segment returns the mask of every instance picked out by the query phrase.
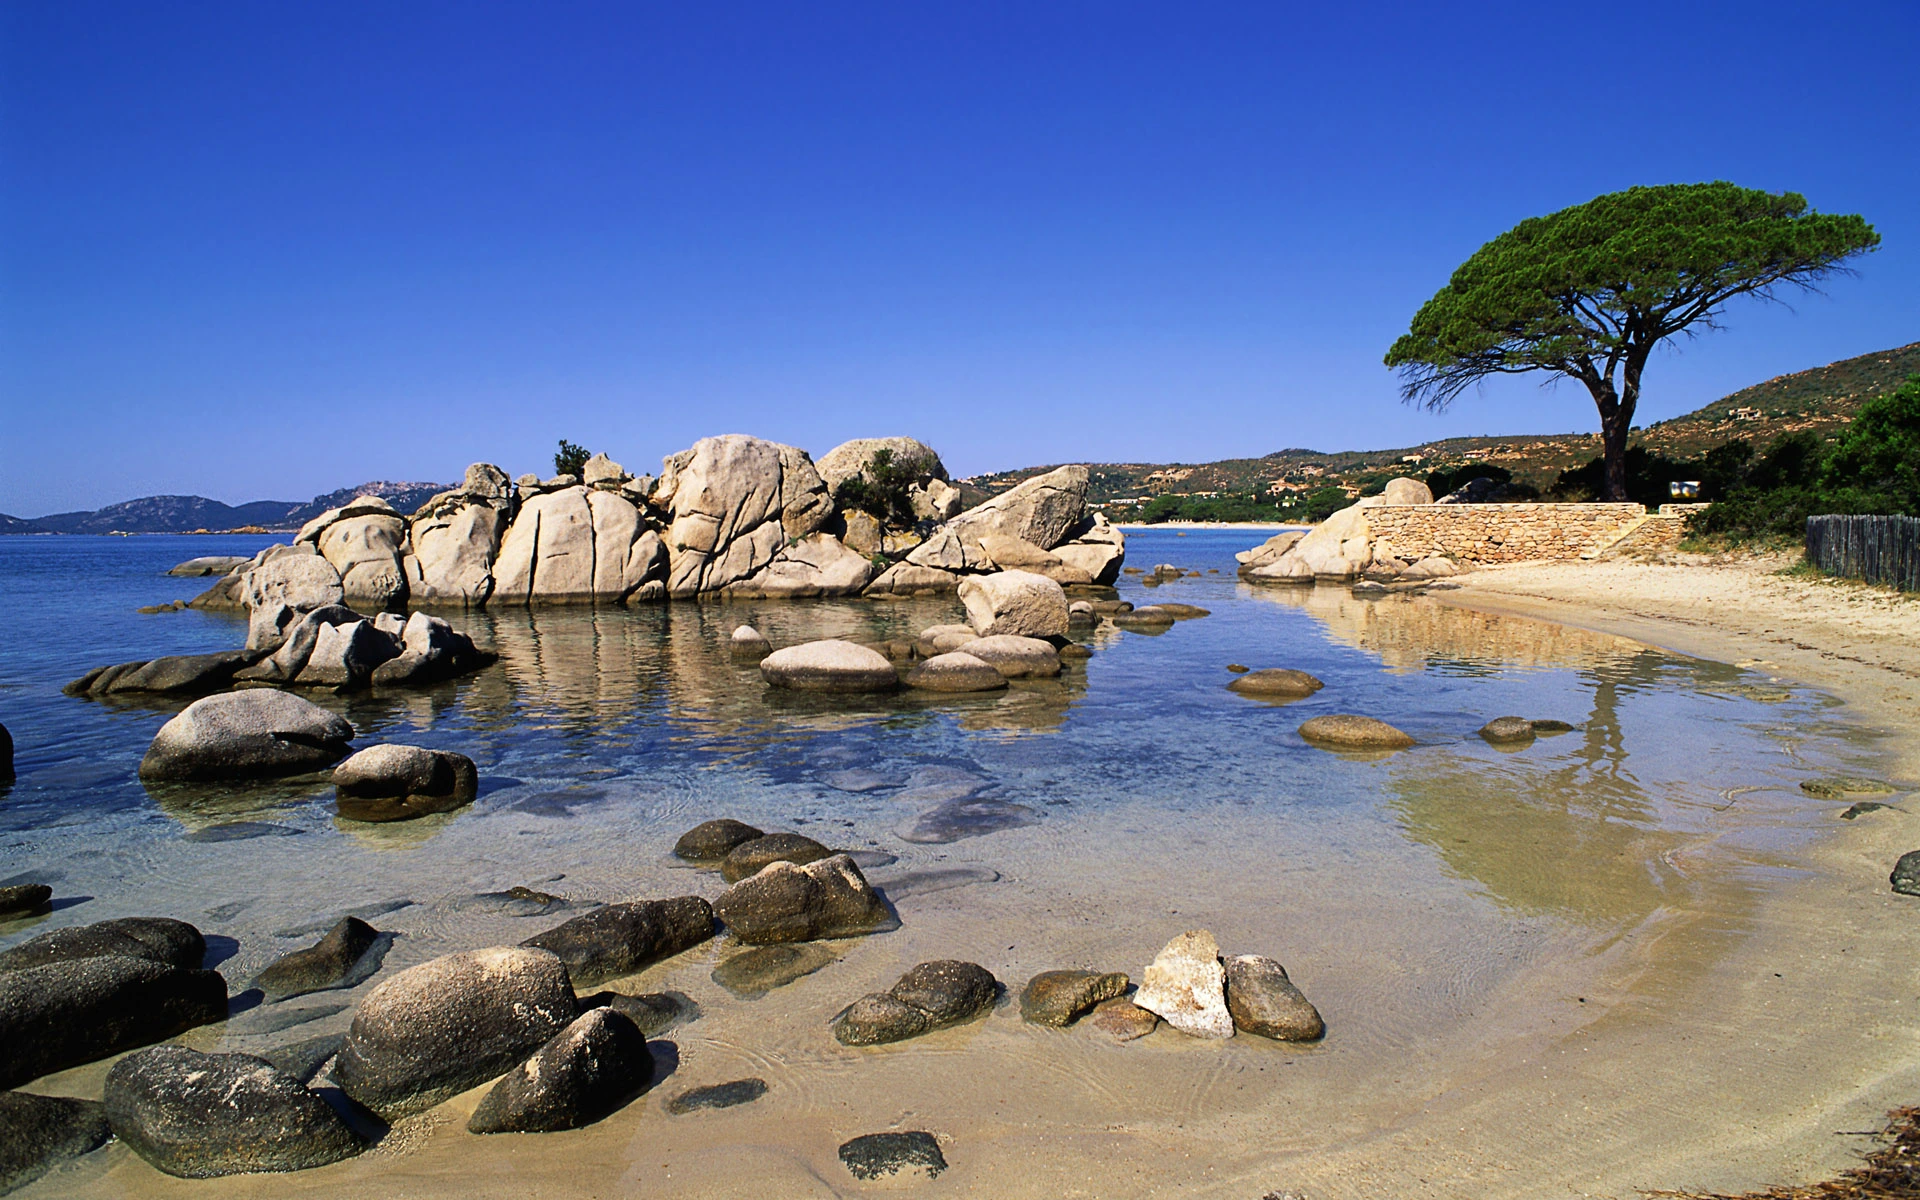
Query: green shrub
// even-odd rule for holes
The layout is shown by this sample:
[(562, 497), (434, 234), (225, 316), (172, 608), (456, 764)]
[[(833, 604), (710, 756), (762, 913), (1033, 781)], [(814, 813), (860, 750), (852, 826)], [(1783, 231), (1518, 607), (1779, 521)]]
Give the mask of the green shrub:
[(835, 504), (842, 511), (863, 511), (874, 517), (884, 528), (901, 529), (915, 527), (917, 519), (912, 507), (911, 489), (923, 477), (930, 473), (932, 463), (921, 456), (912, 455), (896, 460), (891, 449), (883, 447), (875, 452), (861, 472), (842, 481), (834, 493)]
[(559, 448), (553, 459), (557, 474), (579, 477), (583, 475), (585, 463), (592, 456), (586, 448), (562, 438), (558, 443)]

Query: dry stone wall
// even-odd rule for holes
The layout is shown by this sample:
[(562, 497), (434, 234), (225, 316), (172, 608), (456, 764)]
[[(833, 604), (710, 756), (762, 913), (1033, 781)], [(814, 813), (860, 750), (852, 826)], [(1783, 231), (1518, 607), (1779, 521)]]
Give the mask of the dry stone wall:
[(1375, 540), (1375, 557), (1389, 555), (1408, 561), (1438, 553), (1454, 560), (1481, 564), (1576, 559), (1605, 548), (1647, 514), (1644, 506), (1637, 503), (1591, 503), (1573, 504), (1521, 503), (1517, 504), (1437, 504), (1385, 505), (1364, 509), (1369, 535)]

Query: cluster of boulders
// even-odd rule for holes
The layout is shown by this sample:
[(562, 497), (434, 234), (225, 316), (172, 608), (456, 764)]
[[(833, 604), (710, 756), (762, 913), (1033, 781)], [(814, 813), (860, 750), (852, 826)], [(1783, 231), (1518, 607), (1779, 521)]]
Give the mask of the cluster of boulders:
[[(1416, 738), (1379, 719), (1356, 714), (1336, 713), (1316, 716), (1301, 723), (1298, 733), (1307, 743), (1331, 750), (1365, 751), (1398, 750), (1416, 745)], [(1231, 664), (1228, 669), (1237, 675), (1225, 686), (1238, 694), (1282, 705), (1310, 697), (1324, 689), (1324, 682), (1307, 672), (1286, 668), (1251, 669), (1241, 664)], [(1537, 735), (1570, 732), (1575, 726), (1560, 720), (1501, 716), (1489, 721), (1476, 733), (1491, 745), (1508, 750), (1525, 748)]]
[[(1066, 583), (1111, 582), (1124, 556), (1124, 536), (1086, 506), (1087, 468), (1068, 465), (1035, 477), (963, 514), (959, 496), (934, 451), (909, 438), (860, 439), (835, 448), (817, 464), (801, 449), (739, 434), (707, 438), (664, 460), (660, 477), (634, 476), (603, 454), (588, 460), (581, 475), (509, 477), (493, 464), (473, 464), (460, 487), (437, 495), (409, 516), (378, 497), (362, 497), (312, 519), (289, 544), (236, 564), (196, 559), (175, 571), (226, 574), (192, 606), (251, 610), (256, 624), (288, 624), (277, 608), (297, 592), (309, 598), (296, 612), (341, 603), (375, 610), (411, 605), (621, 603), (711, 595), (754, 597), (901, 595), (954, 591), (965, 576), (1016, 566)], [(866, 476), (879, 461), (914, 465), (902, 501), (914, 520), (905, 528), (835, 499), (849, 480)]]
[(1381, 495), (1364, 498), (1306, 531), (1289, 530), (1275, 535), (1259, 546), (1236, 555), (1240, 576), (1254, 583), (1311, 585), (1317, 581), (1361, 583), (1357, 590), (1388, 590), (1430, 586), (1459, 572), (1459, 564), (1440, 554), (1422, 554), (1414, 558), (1405, 557), (1386, 539), (1372, 536), (1367, 523), (1367, 510), (1381, 506), (1432, 504), (1435, 498), (1425, 484), (1413, 479), (1397, 478), (1388, 482)]

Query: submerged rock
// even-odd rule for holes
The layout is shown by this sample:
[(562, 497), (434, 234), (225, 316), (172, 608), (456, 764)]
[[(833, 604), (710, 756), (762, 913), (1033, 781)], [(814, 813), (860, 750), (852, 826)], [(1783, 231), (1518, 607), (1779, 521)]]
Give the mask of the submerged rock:
[(666, 1102), (665, 1110), (674, 1115), (681, 1115), (705, 1109), (720, 1109), (753, 1102), (766, 1094), (768, 1087), (764, 1080), (757, 1078), (748, 1078), (691, 1089)]
[(150, 1164), (171, 1175), (184, 1178), (205, 1178), (244, 1173), (296, 1171), (324, 1165), (357, 1155), (365, 1148), (361, 1139), (324, 1100), (265, 1060), (242, 1054), (204, 1054), (179, 1046), (159, 1046), (138, 1052), (116, 1063), (106, 1077), (104, 1104), (114, 1134)]
[(908, 687), (919, 690), (944, 693), (968, 693), (1003, 689), (1007, 687), (1006, 677), (991, 664), (965, 651), (955, 651), (928, 658), (905, 676), (904, 681)]
[[(1238, 677), (1227, 684), (1228, 689), (1244, 695), (1276, 699), (1297, 699), (1310, 696), (1325, 687), (1322, 681), (1308, 673), (1293, 669), (1275, 668), (1252, 671), (1240, 666)], [(1230, 665), (1229, 671), (1237, 669)]]
[(255, 978), (254, 983), (269, 1000), (279, 1000), (317, 991), (350, 986), (364, 979), (371, 973), (357, 970), (362, 960), (380, 941), (380, 932), (356, 916), (343, 917), (316, 945), (279, 957)]
[(1036, 1024), (1063, 1027), (1089, 1009), (1104, 1001), (1124, 995), (1130, 986), (1130, 979), (1123, 973), (1104, 973), (1082, 970), (1055, 970), (1041, 973), (1033, 977), (1022, 991), (1020, 1005), (1023, 1019)]
[(938, 960), (917, 965), (902, 976), (888, 992), (868, 994), (841, 1011), (829, 1023), (836, 1039), (847, 1046), (866, 1046), (899, 1041), (959, 1023), (990, 1009), (997, 997), (998, 983), (990, 973), (976, 964), (954, 960)]
[(1219, 960), (1218, 946), (1210, 932), (1190, 931), (1172, 939), (1146, 969), (1144, 980), (1132, 1000), (1138, 1006), (1152, 1012), (1182, 1032), (1197, 1037), (1220, 1039), (1233, 1037), (1234, 1025), (1225, 1000), (1225, 972)]
[(1152, 1033), (1160, 1021), (1157, 1015), (1123, 998), (1114, 998), (1096, 1005), (1086, 1023), (1115, 1041), (1124, 1043), (1138, 1039)]
[(160, 729), (140, 764), (139, 777), (149, 781), (204, 781), (285, 776), (320, 770), (344, 757), (355, 734), (351, 725), (342, 717), (294, 695), (271, 689), (251, 689), (207, 697), (194, 702)]
[(331, 1076), (347, 1095), (389, 1121), (419, 1112), (508, 1070), (563, 1029), (578, 1015), (578, 1003), (563, 960), (549, 951), (522, 947), (498, 947), (443, 956), (404, 971), (376, 987), (359, 1005)]
[(1034, 637), (997, 634), (969, 641), (960, 652), (992, 667), (997, 673), (1007, 678), (1050, 678), (1058, 675), (1061, 670), (1060, 654), (1051, 643)]
[(594, 1008), (576, 1019), (533, 1055), (500, 1079), (476, 1108), (466, 1127), (472, 1133), (549, 1132), (582, 1127), (607, 1117), (652, 1079), (653, 1061), (640, 1030), (623, 1014), (611, 1008)]
[(1372, 718), (1348, 714), (1334, 714), (1312, 718), (1301, 725), (1298, 732), (1304, 740), (1327, 747), (1370, 749), (1398, 749), (1415, 745), (1415, 739), (1390, 725)]
[(1892, 890), (1902, 894), (1920, 896), (1920, 850), (1905, 853), (1897, 861), (1889, 877)]
[(722, 878), (729, 883), (735, 883), (754, 874), (773, 862), (786, 862), (803, 865), (826, 858), (834, 852), (813, 839), (792, 832), (776, 832), (739, 844), (729, 851), (721, 865)]
[(943, 844), (1037, 823), (1039, 817), (1034, 808), (999, 798), (969, 795), (948, 800), (924, 811), (895, 829), (895, 835), (905, 841), (918, 844)]
[(892, 927), (892, 916), (849, 856), (842, 853), (802, 866), (778, 861), (729, 888), (714, 904), (714, 911), (736, 939), (749, 944), (769, 944), (855, 936)]
[(523, 947), (552, 952), (560, 957), (575, 988), (634, 973), (712, 938), (714, 931), (713, 908), (699, 896), (685, 896), (671, 899), (627, 902), (605, 905), (522, 942)]
[(692, 862), (714, 862), (724, 859), (736, 846), (767, 836), (761, 829), (730, 818), (721, 818), (703, 823), (688, 831), (679, 838), (674, 848), (674, 854), (681, 859)]
[(656, 1037), (679, 1025), (698, 1019), (701, 1010), (696, 1002), (682, 993), (673, 991), (632, 995), (607, 990), (581, 999), (582, 1010), (603, 1007), (610, 1008), (627, 1017), (647, 1037)]
[(817, 971), (837, 960), (836, 954), (824, 947), (808, 944), (782, 944), (754, 947), (729, 957), (713, 969), (711, 979), (739, 999), (755, 999)]
[(112, 1135), (103, 1105), (95, 1101), (8, 1091), (0, 1093), (0, 1194), (8, 1193), (42, 1176), (55, 1167), (105, 1144)]
[(910, 1177), (936, 1178), (948, 1167), (934, 1134), (923, 1131), (900, 1131), (865, 1135), (849, 1140), (838, 1149), (839, 1157), (857, 1179), (868, 1181), (905, 1173)]
[(333, 770), (337, 810), (343, 818), (372, 822), (403, 820), (464, 807), (476, 798), (478, 786), (477, 768), (470, 758), (456, 753), (402, 745), (382, 744), (356, 752)]
[(1502, 716), (1491, 720), (1478, 731), (1479, 735), (1491, 744), (1508, 744), (1530, 742), (1535, 736), (1533, 721), (1515, 716)]
[(979, 637), (970, 625), (950, 624), (932, 626), (923, 630), (915, 643), (916, 649), (922, 658), (929, 659), (958, 650)]
[(750, 625), (740, 625), (732, 633), (730, 639), (730, 653), (734, 659), (742, 661), (760, 661), (773, 651), (767, 638)]
[(1875, 779), (1857, 776), (1831, 776), (1818, 779), (1804, 781), (1799, 785), (1803, 791), (1820, 798), (1837, 799), (1852, 794), (1881, 795), (1893, 794), (1898, 790), (1891, 784)]
[(1313, 1041), (1325, 1035), (1324, 1022), (1316, 1009), (1290, 980), (1283, 966), (1270, 958), (1248, 955), (1227, 958), (1224, 963), (1227, 1006), (1235, 1028), (1239, 1031), (1285, 1041)]
[(847, 693), (869, 693), (891, 691), (899, 686), (898, 674), (889, 659), (870, 649), (844, 640), (821, 640), (774, 651), (759, 662), (762, 676), (770, 686), (795, 690)]

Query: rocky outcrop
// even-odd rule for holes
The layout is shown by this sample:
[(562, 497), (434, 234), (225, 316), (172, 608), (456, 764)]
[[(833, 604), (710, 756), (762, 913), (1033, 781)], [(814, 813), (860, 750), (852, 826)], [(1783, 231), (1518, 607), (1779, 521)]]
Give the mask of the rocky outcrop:
[(1065, 466), (1028, 480), (949, 521), (906, 557), (910, 564), (956, 571), (991, 570), (994, 561), (979, 541), (984, 533), (1017, 538), (1048, 551), (1064, 542), (1086, 516), (1087, 467)]
[(196, 781), (272, 777), (304, 773), (327, 767), (346, 755), (355, 732), (345, 719), (296, 696), (276, 690), (254, 689), (207, 697), (197, 701), (162, 726), (139, 765), (139, 778), (149, 781)]
[(526, 948), (497, 947), (445, 956), (406, 970), (373, 989), (358, 1006), (332, 1076), (349, 1097), (388, 1120), (419, 1112), (509, 1070), (565, 1028), (578, 1014), (579, 1006), (564, 962), (550, 951)]
[(181, 1046), (160, 1046), (135, 1053), (115, 1064), (106, 1076), (104, 1108), (114, 1134), (150, 1164), (170, 1175), (185, 1178), (207, 1178), (242, 1173), (295, 1171), (329, 1164), (358, 1154), (366, 1144), (323, 1099), (265, 1060), (244, 1054), (204, 1054)]
[(879, 575), (865, 588), (865, 594), (880, 596), (918, 596), (952, 594), (963, 577), (957, 572), (939, 568), (922, 566), (906, 561), (894, 564)]
[(1095, 512), (1085, 519), (1070, 532), (1068, 540), (1052, 547), (1051, 553), (1071, 567), (1085, 573), (1093, 584), (1112, 585), (1121, 573), (1125, 554), (1125, 534), (1109, 523), (1104, 513)]
[(228, 686), (237, 672), (254, 665), (264, 654), (257, 650), (239, 650), (192, 655), (177, 655), (98, 668), (64, 686), (62, 691), (69, 696), (99, 696), (125, 694), (191, 695), (220, 690)]
[(341, 605), (345, 596), (339, 572), (309, 544), (290, 547), (272, 547), (263, 552), (259, 562), (239, 576), (241, 601), (250, 613), (247, 649), (270, 649), (278, 645), (291, 625), (303, 614), (324, 607)]
[(1250, 550), (1238, 552), (1235, 557), (1239, 565), (1239, 573), (1244, 575), (1277, 562), (1284, 554), (1305, 537), (1307, 530), (1286, 530), (1274, 535), (1260, 545)]
[(783, 545), (768, 564), (749, 577), (721, 588), (721, 594), (742, 598), (788, 598), (856, 595), (864, 589), (875, 572), (871, 560), (826, 533), (815, 533)]
[(707, 438), (664, 461), (662, 474), (650, 500), (670, 516), (666, 539), (669, 562), (667, 593), (675, 598), (715, 591), (762, 571), (790, 541), (816, 533), (832, 515), (833, 505), (827, 487), (804, 450), (739, 434)]
[(505, 473), (491, 463), (470, 464), (461, 488), (434, 496), (414, 512), (410, 525), (411, 553), (403, 562), (410, 598), (415, 603), (478, 606), (487, 602), (493, 590), (493, 569), (512, 508), (511, 488)]
[(506, 532), (493, 570), (495, 602), (547, 603), (622, 602), (651, 583), (664, 583), (666, 549), (659, 535), (644, 526), (637, 506), (620, 494), (576, 484), (526, 499)]
[(409, 819), (430, 813), (450, 811), (471, 803), (477, 794), (478, 774), (472, 759), (456, 753), (387, 743), (360, 750), (333, 769), (337, 812), (346, 819), (375, 822)]
[(357, 498), (342, 508), (330, 510), (306, 524), (295, 539), (295, 544), (311, 544), (339, 574), (345, 602), (379, 610), (404, 601), (408, 595), (403, 561), (407, 548), (408, 521), (383, 498), (370, 496)]
[(909, 464), (915, 465), (914, 479), (908, 486), (908, 500), (916, 518), (945, 521), (957, 513), (961, 493), (947, 483), (948, 475), (937, 454), (923, 443), (908, 437), (855, 439), (841, 444), (818, 460), (817, 470), (831, 493), (836, 495), (845, 481), (856, 476), (871, 477), (877, 453), (887, 451), (891, 467), (896, 471)]
[(625, 1015), (610, 1008), (596, 1008), (578, 1017), (526, 1061), (507, 1073), (480, 1102), (466, 1126), (471, 1133), (548, 1132), (584, 1127), (611, 1114), (652, 1079), (653, 1062), (640, 1029)]
[(422, 686), (447, 680), (491, 664), (496, 658), (492, 652), (479, 650), (469, 637), (456, 631), (443, 619), (415, 611), (407, 617), (398, 637), (398, 654), (374, 668), (370, 678), (375, 687), (402, 686)]

